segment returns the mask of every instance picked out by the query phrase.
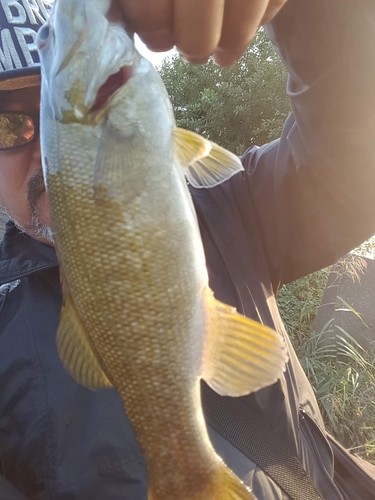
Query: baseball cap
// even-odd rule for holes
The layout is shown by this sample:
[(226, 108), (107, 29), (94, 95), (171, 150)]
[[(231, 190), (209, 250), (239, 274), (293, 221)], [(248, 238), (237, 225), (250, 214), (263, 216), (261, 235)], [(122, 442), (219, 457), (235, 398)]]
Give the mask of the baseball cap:
[(37, 48), (36, 40), (38, 31), (48, 18), (54, 2), (54, 0), (0, 0), (0, 91), (15, 90), (38, 85), (40, 84), (40, 63)]

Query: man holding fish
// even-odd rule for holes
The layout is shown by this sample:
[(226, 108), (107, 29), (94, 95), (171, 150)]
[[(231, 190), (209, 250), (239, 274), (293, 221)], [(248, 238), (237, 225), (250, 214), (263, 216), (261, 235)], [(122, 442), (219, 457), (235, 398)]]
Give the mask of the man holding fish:
[[(275, 296), (281, 285), (330, 264), (375, 232), (374, 185), (375, 62), (373, 57), (375, 12), (373, 2), (321, 0), (259, 1), (155, 1), (58, 0), (50, 22), (39, 29), (49, 13), (50, 0), (27, 1), (1, 0), (2, 70), (0, 77), (0, 203), (11, 217), (0, 252), (0, 494), (13, 498), (142, 499), (148, 498), (261, 499), (309, 498), (292, 494), (262, 465), (221, 434), (212, 422), (206, 429), (216, 451), (244, 485), (216, 457), (207, 438), (196, 391), (201, 377), (221, 395), (242, 396), (241, 405), (256, 414), (296, 457), (310, 477), (317, 498), (343, 499), (333, 480), (332, 452), (324, 435), (324, 425), (312, 391), (290, 345), (276, 307)], [(175, 44), (188, 62), (204, 63), (211, 54), (219, 65), (230, 65), (244, 52), (258, 26), (264, 22), (290, 73), (288, 88), (293, 110), (278, 141), (246, 151), (241, 166), (235, 157), (200, 137), (175, 128), (162, 85), (146, 61), (138, 57), (124, 29), (113, 24), (123, 17), (152, 50), (166, 50)], [(254, 429), (232, 418), (231, 406), (240, 400), (225, 398), (233, 433), (255, 446)], [(197, 224), (181, 172), (187, 177), (201, 233), (212, 296), (207, 286)], [(43, 78), (41, 127), (42, 155), (39, 143), (40, 74), (36, 45), (42, 58)], [(226, 304), (265, 326), (249, 321)], [(285, 367), (285, 348), (280, 339), (284, 337), (289, 358)], [(61, 287), (55, 245), (59, 254)], [(127, 345), (121, 334), (129, 330)]]

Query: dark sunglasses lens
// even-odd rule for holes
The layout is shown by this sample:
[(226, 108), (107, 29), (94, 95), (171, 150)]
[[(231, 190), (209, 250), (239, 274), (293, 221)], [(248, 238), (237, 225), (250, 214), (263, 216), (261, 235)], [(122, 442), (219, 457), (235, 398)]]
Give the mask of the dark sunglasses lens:
[(12, 113), (0, 113), (0, 149), (7, 149), (20, 147), (29, 143), (35, 138), (35, 126), (32, 118), (24, 114)]

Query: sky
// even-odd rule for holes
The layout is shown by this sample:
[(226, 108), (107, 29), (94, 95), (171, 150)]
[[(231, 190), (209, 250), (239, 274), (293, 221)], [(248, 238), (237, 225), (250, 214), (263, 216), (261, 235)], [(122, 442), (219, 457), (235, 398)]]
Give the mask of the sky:
[(136, 46), (140, 53), (144, 56), (154, 64), (154, 66), (159, 66), (165, 57), (167, 57), (175, 52), (174, 49), (168, 52), (164, 52), (158, 53), (149, 51), (145, 45), (141, 42), (137, 36), (135, 38), (135, 42)]

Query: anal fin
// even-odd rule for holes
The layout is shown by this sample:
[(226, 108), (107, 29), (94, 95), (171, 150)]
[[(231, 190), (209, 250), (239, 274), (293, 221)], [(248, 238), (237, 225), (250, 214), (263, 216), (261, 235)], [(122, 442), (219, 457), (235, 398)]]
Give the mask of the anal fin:
[(209, 289), (207, 295), (209, 315), (206, 346), (203, 365), (202, 376), (209, 386), (219, 394), (225, 396), (243, 396), (272, 384), (280, 378), (287, 362), (287, 351), (283, 340), (279, 334), (270, 328), (237, 313), (235, 309), (216, 300)]

